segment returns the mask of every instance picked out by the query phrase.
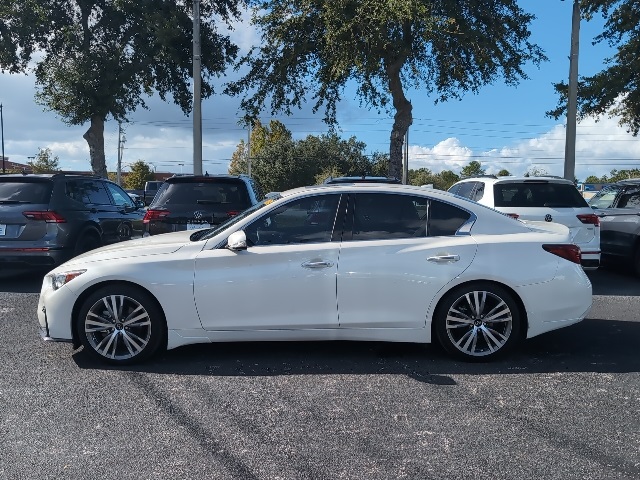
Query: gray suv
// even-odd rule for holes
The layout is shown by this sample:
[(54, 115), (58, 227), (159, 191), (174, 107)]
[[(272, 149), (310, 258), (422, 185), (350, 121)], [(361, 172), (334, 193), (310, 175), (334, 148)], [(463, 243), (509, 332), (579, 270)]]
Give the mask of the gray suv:
[(589, 204), (600, 220), (601, 236), (601, 248), (603, 257), (607, 260), (622, 263), (632, 267), (636, 274), (640, 277), (640, 178), (618, 181), (612, 184), (606, 185), (589, 200)]
[(65, 172), (52, 174), (10, 174), (0, 175), (0, 269), (15, 268), (36, 268), (49, 269), (77, 255), (100, 246), (142, 236), (144, 210), (139, 208), (122, 188), (115, 183), (96, 176)]

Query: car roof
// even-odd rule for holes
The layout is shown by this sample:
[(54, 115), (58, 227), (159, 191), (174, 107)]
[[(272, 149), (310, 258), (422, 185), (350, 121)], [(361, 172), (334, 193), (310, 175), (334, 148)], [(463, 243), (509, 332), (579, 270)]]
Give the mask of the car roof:
[(626, 179), (615, 182), (613, 184), (627, 185), (631, 185), (640, 184), (640, 178), (633, 178), (629, 179)]
[(363, 175), (361, 176), (353, 176), (333, 177), (329, 177), (323, 181), (325, 184), (342, 183), (385, 183), (400, 184), (401, 182), (400, 180), (394, 177), (374, 176)]
[(420, 186), (409, 185), (388, 183), (371, 183), (361, 182), (350, 184), (324, 184), (300, 187), (281, 192), (280, 195), (284, 197), (307, 193), (316, 193), (320, 192), (325, 193), (358, 193), (371, 192), (394, 193), (417, 194), (423, 196), (435, 196), (443, 198), (454, 199), (457, 201), (466, 199), (442, 190), (432, 189), (427, 189)]
[(535, 183), (545, 182), (556, 183), (575, 184), (571, 181), (562, 177), (552, 176), (506, 176), (480, 175), (482, 176), (466, 177), (455, 183), (461, 183), (471, 181), (477, 181), (481, 179), (487, 183), (491, 184), (502, 183), (524, 182)]
[(175, 175), (164, 180), (169, 183), (187, 183), (195, 181), (199, 182), (203, 182), (217, 180), (244, 180), (250, 178), (245, 175), (214, 174), (206, 174), (200, 175), (188, 174), (183, 175)]

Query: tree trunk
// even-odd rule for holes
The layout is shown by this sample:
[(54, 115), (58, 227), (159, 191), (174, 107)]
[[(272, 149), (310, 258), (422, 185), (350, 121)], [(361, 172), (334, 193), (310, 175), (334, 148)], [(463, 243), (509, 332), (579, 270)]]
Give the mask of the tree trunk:
[(104, 118), (99, 115), (93, 115), (91, 118), (91, 123), (89, 129), (84, 133), (83, 138), (87, 141), (89, 148), (91, 168), (94, 174), (102, 177), (107, 178), (107, 172), (104, 148)]
[(402, 61), (398, 61), (388, 64), (386, 68), (389, 80), (389, 87), (395, 109), (394, 122), (391, 133), (390, 140), (390, 158), (388, 171), (388, 175), (400, 179), (402, 178), (403, 152), (404, 139), (409, 127), (412, 123), (412, 105), (405, 97), (400, 76), (400, 72), (402, 65)]

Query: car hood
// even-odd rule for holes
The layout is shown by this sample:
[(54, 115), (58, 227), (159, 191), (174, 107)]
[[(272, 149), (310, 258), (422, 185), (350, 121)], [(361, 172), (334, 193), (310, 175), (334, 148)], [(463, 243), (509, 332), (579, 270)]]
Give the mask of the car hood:
[(93, 250), (73, 258), (64, 264), (66, 266), (72, 266), (77, 264), (97, 261), (110, 260), (143, 256), (170, 254), (177, 251), (185, 245), (191, 243), (190, 236), (194, 233), (191, 231), (182, 231), (173, 233), (164, 234), (120, 242)]

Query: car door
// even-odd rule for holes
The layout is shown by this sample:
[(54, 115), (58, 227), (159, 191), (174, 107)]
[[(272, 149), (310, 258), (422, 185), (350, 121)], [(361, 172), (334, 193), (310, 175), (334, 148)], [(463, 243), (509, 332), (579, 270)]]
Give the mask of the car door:
[(339, 249), (339, 232), (333, 233), (341, 194), (324, 194), (295, 199), (267, 212), (244, 229), (248, 247), (246, 251), (232, 252), (226, 248), (206, 249), (199, 254), (195, 263), (194, 296), (203, 328), (211, 330), (325, 329), (337, 328), (336, 277)]
[(474, 220), (472, 214), (451, 204), (421, 196), (383, 193), (362, 193), (353, 195), (341, 248), (337, 276), (337, 286), (339, 321), (340, 328), (420, 328), (425, 326), (427, 309), (436, 294), (470, 265), (476, 253), (477, 246), (471, 235), (461, 233), (460, 228)]
[(640, 186), (629, 186), (625, 187), (611, 186), (598, 193), (592, 200), (592, 206), (596, 207), (596, 213), (600, 219), (601, 233), (601, 246), (603, 253), (630, 258), (633, 254), (636, 241), (640, 232)]
[(142, 238), (144, 210), (138, 207), (131, 198), (122, 188), (115, 184), (109, 182), (105, 182), (105, 186), (111, 197), (113, 205), (115, 205), (115, 211), (118, 221), (117, 225), (114, 225), (115, 230), (114, 241), (121, 241), (133, 238)]

